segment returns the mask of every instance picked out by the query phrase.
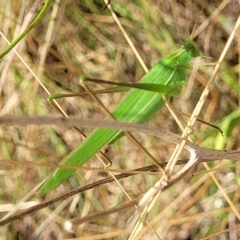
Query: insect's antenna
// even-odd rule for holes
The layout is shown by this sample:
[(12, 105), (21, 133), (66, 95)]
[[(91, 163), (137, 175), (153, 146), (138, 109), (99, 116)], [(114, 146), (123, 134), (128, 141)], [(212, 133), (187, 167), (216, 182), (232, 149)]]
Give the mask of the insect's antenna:
[(216, 8), (218, 9), (214, 10), (208, 18), (204, 20), (196, 30), (193, 35), (193, 39), (201, 33), (209, 24), (226, 6), (229, 2), (230, 1), (224, 1)]
[(195, 30), (197, 25), (197, 21), (196, 21), (192, 30), (191, 34), (190, 35), (190, 39), (193, 40), (193, 34)]
[[(197, 37), (193, 35), (195, 34), (194, 33), (196, 29), (197, 25), (199, 21), (200, 15), (200, 13), (199, 13), (197, 17), (196, 21), (193, 27), (192, 31), (190, 35), (190, 40), (195, 40), (193, 39)], [(199, 12), (202, 12), (204, 8), (205, 7), (202, 7), (201, 11)]]
[(189, 22), (190, 24), (190, 17), (192, 20), (192, 14), (193, 16), (192, 11), (193, 13), (192, 8), (187, 17), (187, 27), (188, 39), (192, 40), (191, 37), (190, 33), (189, 32), (190, 26)]

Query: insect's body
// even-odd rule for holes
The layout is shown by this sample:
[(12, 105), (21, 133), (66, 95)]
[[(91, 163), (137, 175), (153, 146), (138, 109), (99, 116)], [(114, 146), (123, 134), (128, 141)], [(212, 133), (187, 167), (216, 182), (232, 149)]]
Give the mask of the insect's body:
[[(190, 69), (189, 65), (188, 65), (191, 58), (199, 55), (197, 50), (192, 42), (189, 42), (174, 53), (163, 58), (153, 66), (149, 72), (141, 79), (140, 83), (152, 83), (166, 85), (173, 87), (186, 80), (186, 70)], [(163, 95), (155, 92), (137, 89), (131, 89), (122, 101), (115, 109), (112, 113), (117, 120), (121, 121), (139, 123), (146, 123), (156, 112), (160, 110), (164, 103), (163, 99)], [(81, 145), (70, 153), (61, 163), (65, 165), (77, 165), (79, 166), (83, 164), (99, 151), (107, 144), (114, 141), (121, 136), (121, 132), (117, 130), (96, 129)], [(40, 191), (41, 194), (47, 193), (58, 186), (61, 182), (69, 177), (75, 170), (57, 169), (49, 179), (42, 187)], [(177, 90), (179, 95), (181, 89), (178, 86)], [(167, 97), (170, 94), (166, 94)]]

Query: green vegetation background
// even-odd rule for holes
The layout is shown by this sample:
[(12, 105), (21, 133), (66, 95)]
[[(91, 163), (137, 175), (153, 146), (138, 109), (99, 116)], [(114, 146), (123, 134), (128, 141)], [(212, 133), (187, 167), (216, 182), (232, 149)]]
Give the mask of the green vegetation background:
[[(41, 73), (40, 78), (51, 93), (79, 92), (81, 88), (78, 82), (79, 75), (125, 82), (136, 82), (144, 75), (144, 71), (117, 26), (108, 10), (104, 10), (104, 1), (75, 1), (69, 0), (51, 4), (50, 8), (39, 24), (23, 39), (18, 47), (18, 52), (35, 73)], [(191, 114), (215, 66), (203, 64), (216, 62), (232, 30), (239, 13), (239, 6), (235, 1), (231, 1), (222, 9), (224, 2), (216, 1), (164, 1), (160, 0), (136, 1), (112, 0), (111, 4), (145, 63), (149, 68), (163, 56), (173, 52), (189, 40), (191, 33), (206, 20), (206, 25), (195, 39), (203, 55), (210, 59), (202, 58), (198, 72), (194, 75), (195, 80), (190, 77), (183, 89), (182, 95), (172, 101), (176, 109)], [(16, 204), (53, 171), (46, 164), (58, 164), (66, 154), (79, 145), (82, 139), (74, 129), (55, 126), (0, 126), (0, 153), (1, 167), (0, 216), (3, 217), (9, 210), (6, 204)], [(158, 219), (153, 227), (163, 239), (200, 239), (221, 231), (237, 223), (237, 219), (206, 172), (202, 172), (191, 178), (191, 174), (162, 194), (150, 216), (149, 220)], [(118, 236), (113, 234), (123, 228), (134, 209), (129, 209), (112, 214), (73, 228), (73, 232), (64, 231), (63, 224), (65, 220), (116, 206), (127, 201), (125, 196), (114, 182), (76, 196), (57, 213), (57, 217), (40, 231), (40, 227), (52, 212), (55, 212), (60, 203), (8, 224), (0, 229), (1, 239), (28, 239), (33, 233), (40, 238), (56, 239), (95, 235), (109, 233), (110, 239), (126, 239), (126, 235)], [(202, 119), (218, 125), (224, 132), (224, 137), (214, 129), (198, 123), (194, 130), (194, 141), (202, 146), (219, 149), (239, 149), (239, 60), (239, 37), (236, 37), (219, 72), (200, 117)], [(0, 61), (1, 84), (0, 89), (0, 115), (34, 115), (47, 116), (60, 114), (48, 103), (46, 94), (19, 59), (10, 53)], [(29, 16), (35, 16), (41, 7), (30, 1), (19, 2), (2, 0), (0, 4), (0, 24), (2, 32), (10, 41), (18, 36), (21, 28)], [(127, 137), (105, 150), (112, 160), (114, 168), (126, 170), (153, 164)], [(209, 164), (216, 169), (215, 175), (229, 195), (234, 204), (238, 207), (239, 197), (239, 167), (229, 160)], [(104, 115), (90, 97), (61, 99), (59, 103), (70, 116), (90, 118), (103, 118)], [(53, 198), (73, 189), (106, 177), (105, 172), (89, 171), (79, 171), (48, 198)], [(134, 198), (148, 190), (159, 177), (143, 174), (120, 181), (128, 193)], [(174, 146), (142, 134), (137, 136), (145, 147), (161, 162), (168, 161)], [(150, 124), (166, 128), (176, 133), (181, 133), (168, 111), (166, 107), (151, 120)], [(109, 109), (113, 109), (124, 94), (116, 94), (105, 94), (100, 98)], [(103, 167), (95, 157), (85, 166)], [(47, 49), (44, 67), (40, 70), (40, 60)], [(142, 237), (155, 236), (148, 228)], [(40, 201), (35, 195), (23, 202)], [(222, 239), (228, 239), (229, 233), (221, 233)], [(212, 13), (217, 9), (222, 10), (213, 18)], [(7, 44), (1, 38), (1, 51)], [(49, 49), (44, 48), (46, 41), (50, 45)], [(190, 190), (187, 195), (183, 195), (183, 190)], [(57, 10), (56, 18), (50, 17)], [(84, 129), (85, 134), (89, 133), (91, 129)], [(240, 233), (236, 230), (235, 235), (239, 237)], [(204, 170), (200, 165), (197, 171)], [(90, 85), (96, 88), (103, 86)]]

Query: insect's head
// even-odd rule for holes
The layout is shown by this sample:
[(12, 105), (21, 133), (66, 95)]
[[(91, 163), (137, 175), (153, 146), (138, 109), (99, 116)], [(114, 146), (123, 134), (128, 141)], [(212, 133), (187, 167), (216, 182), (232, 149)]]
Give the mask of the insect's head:
[(191, 41), (188, 41), (183, 47), (188, 53), (189, 51), (192, 57), (196, 57), (200, 55), (200, 51), (196, 45)]

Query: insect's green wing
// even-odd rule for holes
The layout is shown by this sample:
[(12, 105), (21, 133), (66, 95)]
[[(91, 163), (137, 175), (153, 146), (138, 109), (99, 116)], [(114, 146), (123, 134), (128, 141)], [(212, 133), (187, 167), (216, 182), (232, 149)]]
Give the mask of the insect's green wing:
[[(186, 80), (186, 70), (189, 69), (189, 62), (192, 56), (196, 56), (195, 52), (195, 46), (189, 41), (185, 46), (173, 53), (163, 58), (153, 66), (147, 74), (141, 79), (140, 83), (156, 83), (174, 87), (177, 84)], [(158, 93), (136, 89), (129, 90), (129, 92), (115, 109), (113, 113), (117, 120), (121, 121), (139, 123), (147, 122), (164, 104), (162, 97), (163, 95)], [(99, 128), (94, 131), (81, 145), (65, 157), (61, 163), (64, 165), (68, 165), (81, 166), (99, 151), (107, 144), (114, 141), (120, 137), (122, 132), (121, 131), (104, 129)], [(58, 186), (65, 180), (70, 177), (76, 170), (71, 170), (59, 168), (53, 174), (39, 190), (39, 194), (45, 194), (56, 188)]]

